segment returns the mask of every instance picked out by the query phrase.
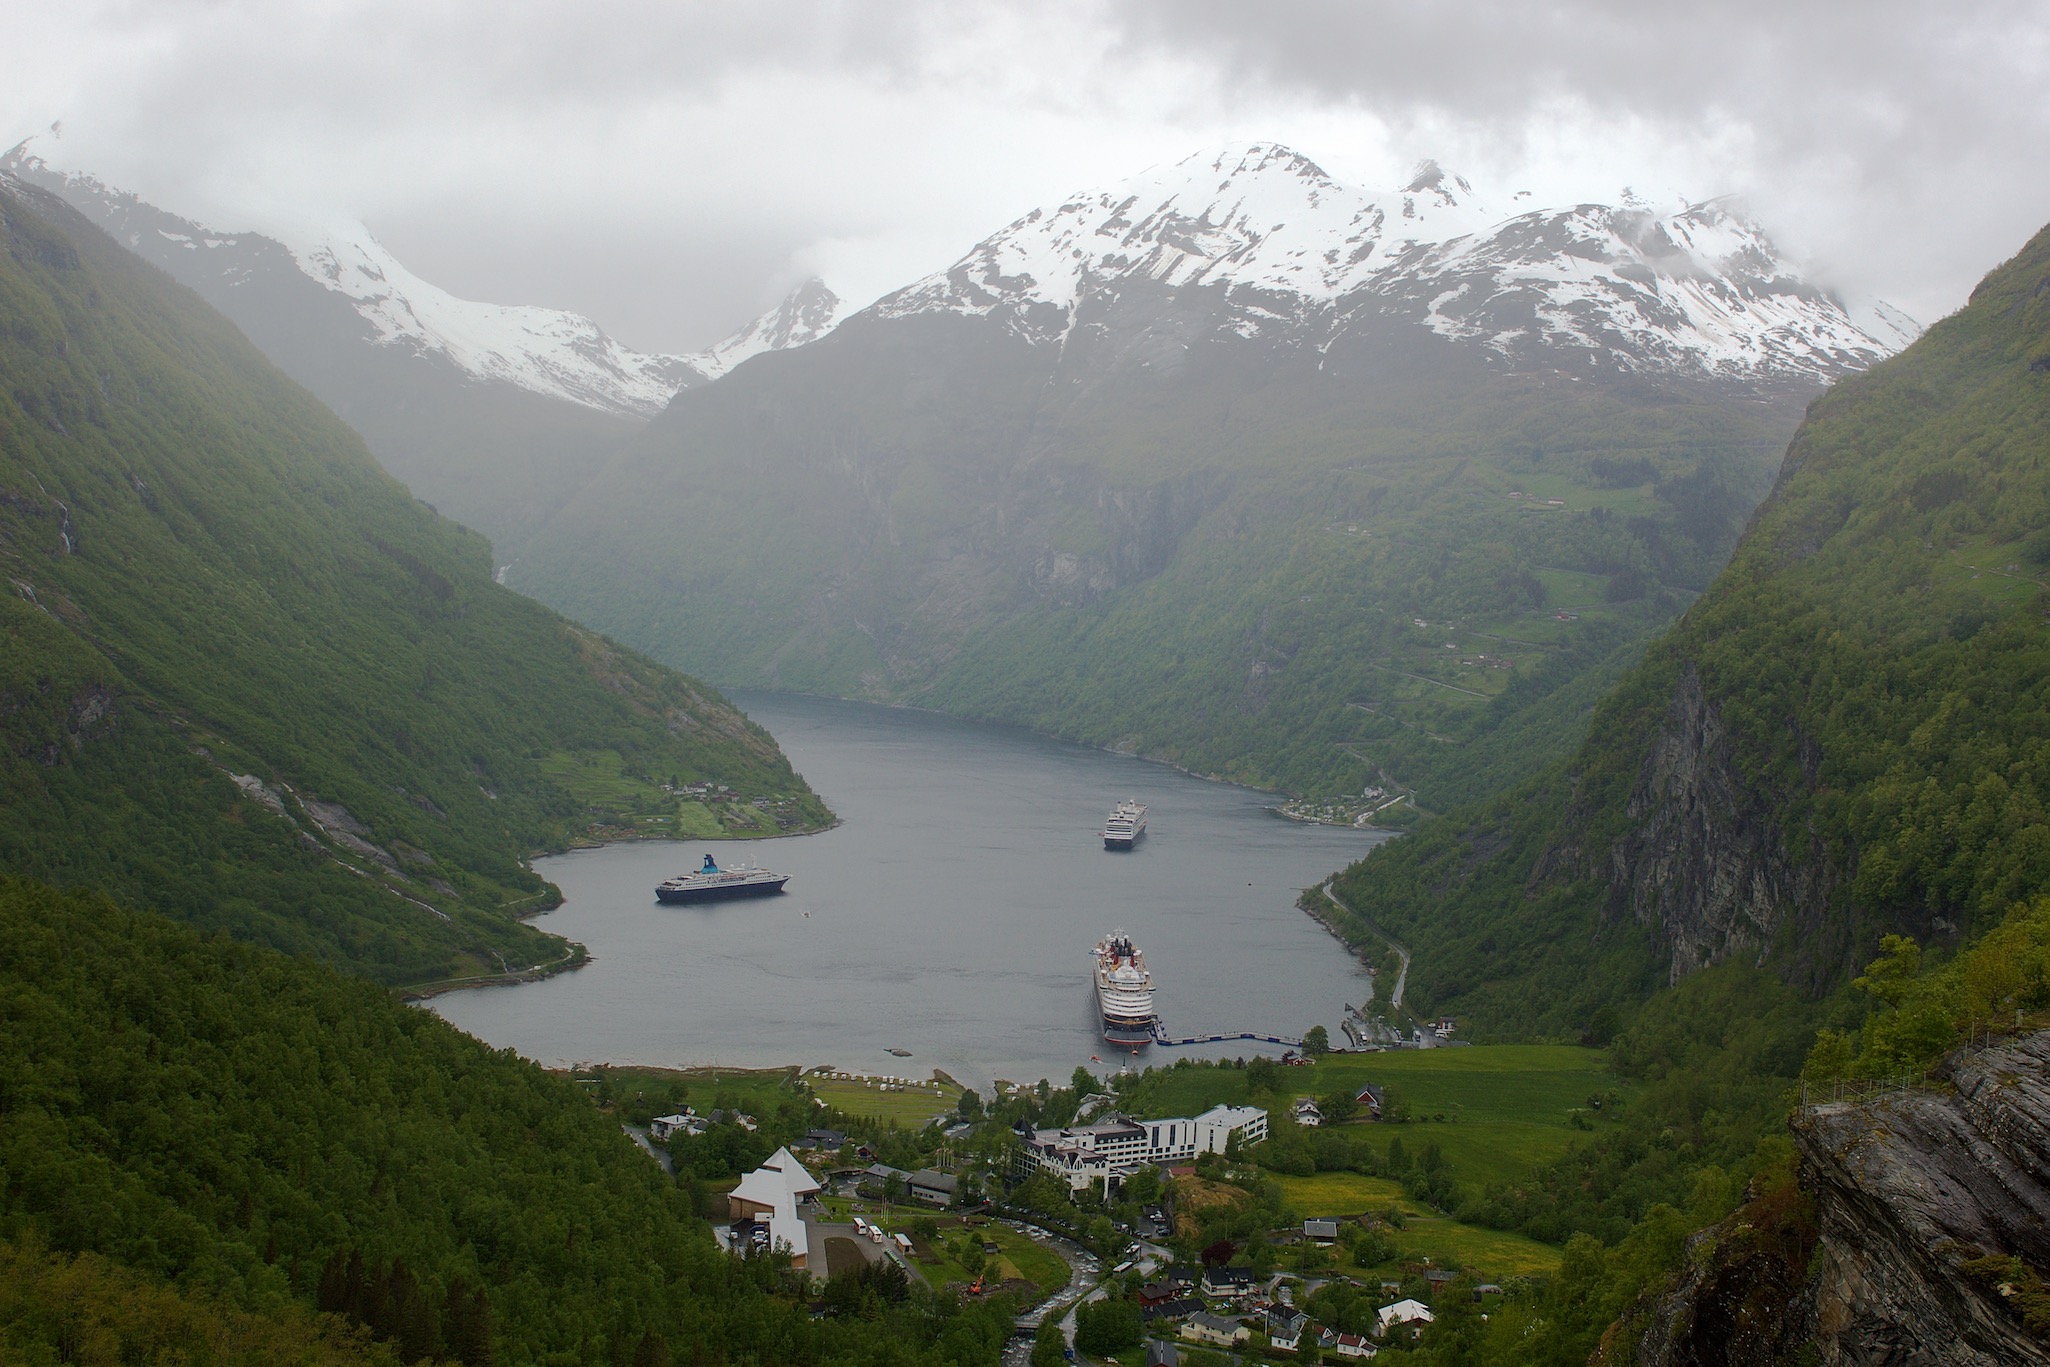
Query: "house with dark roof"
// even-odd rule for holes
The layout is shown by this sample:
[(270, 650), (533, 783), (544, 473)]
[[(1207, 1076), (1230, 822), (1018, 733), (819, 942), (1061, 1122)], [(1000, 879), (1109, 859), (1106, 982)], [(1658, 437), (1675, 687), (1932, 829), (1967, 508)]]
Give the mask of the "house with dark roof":
[(931, 1205), (944, 1207), (953, 1204), (958, 1188), (957, 1177), (931, 1169), (922, 1169), (910, 1175), (907, 1181), (907, 1188), (912, 1198)]
[(1205, 1303), (1193, 1297), (1180, 1297), (1141, 1308), (1142, 1322), (1149, 1324), (1158, 1321), (1170, 1323), (1184, 1319), (1203, 1310)]
[(1265, 1328), (1271, 1346), (1279, 1350), (1296, 1351), (1302, 1336), (1310, 1323), (1308, 1314), (1285, 1307), (1273, 1307), (1266, 1312)]
[(1250, 1295), (1255, 1285), (1255, 1278), (1250, 1268), (1242, 1266), (1206, 1268), (1201, 1283), (1201, 1291), (1206, 1297), (1236, 1299)]

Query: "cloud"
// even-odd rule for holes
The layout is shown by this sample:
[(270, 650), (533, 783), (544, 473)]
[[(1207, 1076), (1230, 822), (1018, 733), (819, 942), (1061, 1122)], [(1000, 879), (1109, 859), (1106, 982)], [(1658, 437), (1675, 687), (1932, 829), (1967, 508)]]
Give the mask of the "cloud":
[(1278, 138), (1362, 184), (1392, 185), (1418, 156), (1436, 155), (1483, 183), (1552, 200), (1614, 196), (1625, 183), (1654, 195), (1741, 192), (1781, 238), (1851, 296), (1883, 294), (1924, 315), (1944, 312), (2050, 214), (2040, 170), (2050, 149), (2050, 20), (2029, 4), (1990, 0), (1963, 12), (1888, 0), (1850, 6), (1471, 3), (1460, 6), (1278, 0), (1256, 7), (1212, 1), (787, 0), (753, 5), (355, 0), (289, 5), (251, 0), (78, 0), (16, 11), (0, 72), (0, 136), (66, 120), (67, 160), (172, 208), (230, 228), (304, 216), (363, 218), (420, 274), (473, 297), (574, 306), (638, 346), (688, 347), (714, 340), (817, 267), (850, 296), (870, 296), (939, 265), (1030, 206), (1229, 139)]

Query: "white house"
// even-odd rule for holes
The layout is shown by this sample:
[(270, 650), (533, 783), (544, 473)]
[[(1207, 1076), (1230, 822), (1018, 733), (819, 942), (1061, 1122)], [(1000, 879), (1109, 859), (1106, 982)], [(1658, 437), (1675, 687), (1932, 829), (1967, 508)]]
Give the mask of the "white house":
[(1347, 1333), (1337, 1335), (1333, 1345), (1333, 1350), (1337, 1356), (1369, 1359), (1377, 1355), (1378, 1348), (1362, 1336)]
[(1266, 1328), (1270, 1344), (1276, 1350), (1295, 1351), (1309, 1322), (1308, 1316), (1302, 1312), (1280, 1307), (1268, 1309), (1266, 1317)]
[(656, 1117), (649, 1122), (649, 1136), (655, 1143), (666, 1143), (674, 1132), (687, 1131), (695, 1117), (687, 1110), (682, 1113)]
[(1433, 1322), (1434, 1316), (1430, 1309), (1414, 1299), (1405, 1299), (1379, 1309), (1377, 1315), (1376, 1337), (1386, 1337), (1392, 1328), (1417, 1325)]
[(806, 1199), (821, 1190), (821, 1184), (796, 1160), (787, 1147), (781, 1148), (759, 1168), (745, 1175), (728, 1196), (730, 1220), (753, 1219), (767, 1225), (771, 1247), (786, 1247), (795, 1268), (809, 1269), (809, 1230), (798, 1209)]

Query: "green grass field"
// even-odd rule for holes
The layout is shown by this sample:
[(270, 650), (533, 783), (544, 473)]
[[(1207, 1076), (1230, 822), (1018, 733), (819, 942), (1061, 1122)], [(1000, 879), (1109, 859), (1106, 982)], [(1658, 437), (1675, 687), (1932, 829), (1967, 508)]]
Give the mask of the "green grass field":
[[(1071, 1273), (1066, 1261), (1025, 1234), (988, 1221), (967, 1225), (960, 1216), (940, 1216), (927, 1209), (900, 1205), (871, 1217), (889, 1233), (903, 1232), (914, 1237), (913, 1265), (936, 1290), (952, 1282), (971, 1283), (974, 1279), (967, 1266), (968, 1248), (994, 1242), (1000, 1251), (994, 1259), (986, 1256), (981, 1271), (991, 1282), (1021, 1277), (1038, 1287), (1041, 1295), (1050, 1295), (1068, 1285)], [(940, 1234), (937, 1244), (927, 1244), (913, 1233), (913, 1225), (923, 1216), (935, 1218)]]
[(1407, 1227), (1390, 1234), (1401, 1255), (1387, 1266), (1424, 1258), (1440, 1265), (1452, 1262), (1492, 1279), (1555, 1272), (1562, 1256), (1557, 1248), (1517, 1235), (1464, 1224), (1430, 1210), (1406, 1195), (1400, 1182), (1350, 1173), (1322, 1173), (1306, 1177), (1275, 1177), (1291, 1206), (1304, 1215), (1347, 1217), (1396, 1209), (1402, 1212)]
[(962, 1088), (951, 1084), (923, 1082), (915, 1088), (885, 1091), (878, 1085), (865, 1085), (863, 1081), (842, 1080), (814, 1073), (806, 1078), (817, 1095), (829, 1105), (849, 1115), (896, 1121), (907, 1128), (918, 1128), (936, 1117), (951, 1112), (959, 1100)]
[[(1503, 1045), (1325, 1056), (1311, 1065), (1283, 1070), (1280, 1091), (1258, 1101), (1278, 1109), (1299, 1094), (1320, 1097), (1373, 1083), (1394, 1088), (1414, 1119), (1408, 1124), (1352, 1124), (1346, 1132), (1382, 1150), (1397, 1136), (1413, 1154), (1432, 1141), (1444, 1152), (1460, 1185), (1476, 1190), (1494, 1182), (1512, 1181), (1564, 1152), (1575, 1137), (1590, 1133), (1573, 1128), (1570, 1112), (1587, 1111), (1597, 1132), (1603, 1123), (1589, 1107), (1589, 1098), (1608, 1093), (1626, 1097), (1629, 1089), (1611, 1074), (1600, 1051), (1556, 1045)], [(1147, 1118), (1194, 1114), (1217, 1103), (1248, 1103), (1247, 1073), (1237, 1069), (1192, 1068), (1160, 1070), (1145, 1081), (1139, 1113)]]
[(1406, 1228), (1391, 1235), (1405, 1259), (1430, 1258), (1435, 1265), (1455, 1263), (1493, 1281), (1521, 1275), (1542, 1275), (1558, 1271), (1562, 1258), (1561, 1250), (1517, 1234), (1464, 1225), (1445, 1217), (1413, 1217)]
[(1408, 1211), (1421, 1209), (1405, 1193), (1400, 1183), (1391, 1179), (1346, 1172), (1327, 1172), (1306, 1176), (1278, 1176), (1273, 1179), (1278, 1183), (1291, 1206), (1304, 1216), (1350, 1216), (1384, 1210), (1392, 1206)]
[(1286, 1083), (1297, 1092), (1319, 1095), (1370, 1083), (1396, 1086), (1418, 1116), (1443, 1113), (1448, 1121), (1509, 1121), (1566, 1124), (1567, 1111), (1585, 1106), (1589, 1097), (1617, 1085), (1600, 1051), (1565, 1045), (1494, 1045), (1488, 1046), (1325, 1056), (1307, 1067), (1287, 1071)]

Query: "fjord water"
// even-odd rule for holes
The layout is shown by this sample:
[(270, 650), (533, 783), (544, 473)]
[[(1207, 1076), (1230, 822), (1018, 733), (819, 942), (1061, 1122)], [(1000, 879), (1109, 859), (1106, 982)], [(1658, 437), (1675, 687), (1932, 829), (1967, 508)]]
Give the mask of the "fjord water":
[[(1066, 1078), (1077, 1064), (1122, 1061), (1095, 1032), (1088, 951), (1107, 930), (1130, 930), (1154, 970), (1160, 1013), (1171, 1036), (1248, 1031), (1294, 1037), (1320, 1023), (1336, 1038), (1345, 1007), (1366, 997), (1368, 978), (1345, 948), (1295, 905), (1298, 893), (1365, 853), (1381, 835), (1292, 823), (1273, 814), (1273, 796), (1197, 779), (1157, 764), (926, 713), (779, 695), (738, 693), (735, 700), (773, 735), (842, 822), (824, 834), (744, 844), (624, 843), (538, 861), (567, 900), (536, 924), (589, 946), (592, 964), (543, 982), (442, 995), (433, 1006), (461, 1028), (551, 1066), (588, 1062), (757, 1066), (831, 1064), (854, 1071), (924, 1077), (936, 1067), (967, 1083)], [(725, 863), (750, 860), (793, 876), (782, 897), (677, 908), (655, 902), (654, 884), (697, 865), (708, 850)], [(1133, 853), (1103, 851), (1100, 823), (1115, 799), (1128, 795), (1150, 804), (1150, 831)], [(1275, 1053), (1274, 1047), (1238, 1040), (1222, 1046), (1145, 1049), (1141, 1066), (1187, 1055)]]

